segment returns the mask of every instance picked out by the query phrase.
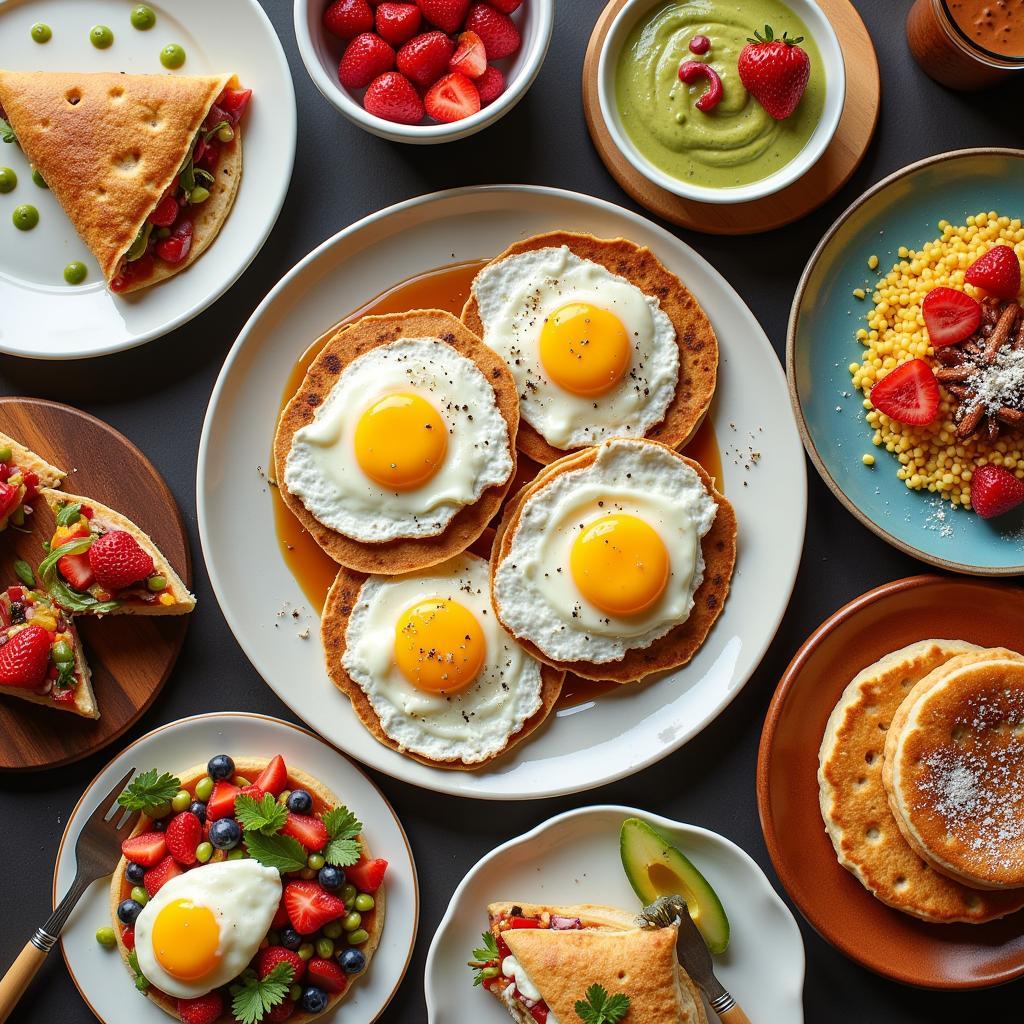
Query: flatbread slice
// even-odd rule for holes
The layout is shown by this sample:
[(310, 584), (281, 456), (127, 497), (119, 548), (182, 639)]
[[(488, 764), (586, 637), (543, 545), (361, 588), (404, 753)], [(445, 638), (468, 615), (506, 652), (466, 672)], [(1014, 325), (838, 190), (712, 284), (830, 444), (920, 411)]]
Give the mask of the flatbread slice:
[[(12, 437), (0, 432), (0, 448), (9, 448), (12, 456), (6, 462), (7, 474), (3, 482), (9, 487), (15, 487), (19, 492), (15, 495), (7, 495), (8, 502), (0, 517), (0, 531), (6, 528), (12, 516), (33, 498), (39, 487), (59, 487), (66, 475), (64, 471), (52, 465)], [(37, 479), (30, 486), (25, 474), (34, 474)]]

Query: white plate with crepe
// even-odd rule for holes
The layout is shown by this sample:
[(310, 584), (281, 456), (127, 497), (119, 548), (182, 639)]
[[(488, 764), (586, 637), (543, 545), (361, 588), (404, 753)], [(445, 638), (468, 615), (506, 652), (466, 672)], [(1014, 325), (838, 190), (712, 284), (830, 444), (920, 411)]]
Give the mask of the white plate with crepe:
[[(526, 799), (582, 791), (632, 774), (671, 753), (713, 720), (747, 682), (774, 636), (789, 599), (800, 559), (806, 515), (806, 468), (779, 361), (754, 317), (728, 283), (691, 248), (649, 221), (603, 201), (565, 191), (531, 186), (490, 186), (441, 192), (401, 203), (362, 220), (325, 242), (287, 275), (254, 313), (227, 358), (211, 399), (200, 445), (197, 484), (200, 535), (211, 581), (231, 630), (260, 674), (291, 708), (339, 748), (387, 774), (436, 791), (487, 799)], [(722, 452), (725, 490), (739, 519), (739, 553), (731, 594), (707, 641), (689, 665), (658, 680), (623, 686), (596, 699), (565, 700), (538, 730), (507, 755), (480, 770), (468, 772), (425, 766), (377, 742), (361, 725), (347, 699), (328, 680), (319, 635), (319, 609), (311, 606), (280, 552), (267, 473), (278, 412), (291, 374), (303, 351), (322, 333), (386, 288), (449, 263), (491, 258), (515, 240), (557, 229), (624, 238), (648, 247), (686, 284), (711, 319), (720, 344), (719, 385), (710, 413)]]
[[(653, 825), (689, 857), (717, 892), (730, 919), (731, 935), (727, 952), (714, 958), (715, 975), (758, 1024), (802, 1024), (802, 994), (805, 966), (804, 948), (797, 923), (758, 866), (742, 849), (716, 833), (625, 806), (603, 805), (562, 813), (492, 851), (471, 868), (455, 893), (432, 941), (425, 968), (425, 992), (430, 1024), (458, 1024), (471, 1018), (475, 1024), (507, 1024), (511, 1017), (493, 996), (473, 986), (473, 973), (466, 965), (487, 926), (487, 904), (509, 900), (562, 906), (590, 903), (638, 912), (641, 906), (623, 871), (619, 851), (619, 830), (624, 819), (638, 816)], [(581, 978), (581, 996), (588, 979)]]
[[(346, 999), (341, 1016), (350, 1024), (372, 1024), (385, 1009), (405, 975), (412, 953), (418, 925), (419, 893), (415, 864), (405, 832), (386, 799), (362, 772), (308, 731), (278, 719), (259, 715), (227, 712), (193, 716), (156, 729), (127, 747), (96, 776), (69, 817), (58, 852), (53, 881), (54, 907), (70, 886), (75, 874), (74, 842), (85, 821), (115, 783), (133, 766), (140, 771), (153, 767), (173, 773), (208, 760), (215, 752), (262, 758), (281, 754), (287, 763), (316, 777), (359, 817), (374, 854), (388, 860), (386, 917), (380, 943), (366, 974)], [(88, 888), (65, 928), (60, 942), (71, 977), (90, 1009), (103, 1024), (168, 1024), (170, 1017), (154, 1003), (137, 997), (131, 978), (116, 951), (103, 948), (95, 939), (96, 928), (110, 926), (109, 879), (103, 878)]]
[[(100, 268), (53, 196), (33, 182), (29, 163), (16, 144), (0, 144), (0, 164), (16, 171), (18, 182), (14, 191), (0, 195), (0, 287), (5, 312), (0, 327), (0, 352), (42, 359), (82, 358), (124, 350), (161, 336), (190, 320), (220, 297), (244, 271), (265, 242), (279, 214), (291, 178), (296, 142), (295, 93), (281, 42), (257, 0), (218, 0), (216, 21), (211, 21), (209, 4), (201, 0), (147, 3), (156, 14), (156, 24), (146, 32), (135, 29), (129, 19), (134, 5), (126, 0), (0, 0), (0, 23), (5, 41), (0, 66), (15, 71), (65, 71), (200, 75), (234, 73), (254, 95), (243, 124), (243, 175), (234, 206), (210, 247), (192, 266), (169, 280), (121, 297), (108, 291)], [(11, 220), (15, 206), (28, 203), (39, 209), (39, 224), (30, 231), (17, 230)], [(179, 72), (167, 72), (160, 63), (161, 48), (175, 42), (185, 49), (186, 62)], [(74, 287), (64, 282), (63, 269), (74, 260), (87, 265), (87, 279)], [(115, 41), (107, 49), (96, 49), (88, 35), (95, 24), (110, 27)], [(50, 26), (52, 38), (44, 44), (34, 43), (29, 30), (38, 21)]]

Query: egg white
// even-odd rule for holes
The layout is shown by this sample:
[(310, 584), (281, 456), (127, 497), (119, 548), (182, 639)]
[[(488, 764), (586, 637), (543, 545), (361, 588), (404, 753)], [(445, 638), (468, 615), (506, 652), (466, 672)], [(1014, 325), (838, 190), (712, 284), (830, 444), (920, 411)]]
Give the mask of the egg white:
[[(152, 985), (174, 997), (191, 998), (200, 996), (230, 982), (246, 969), (269, 930), (282, 896), (281, 873), (252, 859), (243, 859), (208, 864), (193, 868), (169, 880), (144, 907), (135, 923), (135, 948), (140, 971)], [(154, 953), (152, 935), (153, 926), (162, 909), (181, 898), (209, 908), (216, 918), (220, 933), (219, 962), (216, 968), (203, 978), (189, 982), (175, 978), (160, 965)]]
[[(440, 535), (461, 509), (476, 502), (487, 488), (504, 483), (514, 469), (508, 427), (500, 411), (492, 386), (474, 362), (438, 338), (402, 338), (369, 351), (349, 363), (316, 412), (312, 422), (296, 431), (285, 463), (284, 484), (320, 523), (359, 542), (378, 543), (402, 537), (416, 538)], [(355, 429), (362, 413), (377, 400), (393, 393), (413, 393), (425, 399), (436, 409), (448, 428), (447, 452), (439, 469), (423, 486), (403, 492), (388, 490), (367, 476), (358, 465), (354, 444)]]
[[(471, 285), (484, 329), (483, 340), (506, 360), (517, 383), (522, 417), (554, 448), (568, 449), (591, 445), (611, 436), (642, 436), (663, 420), (675, 394), (679, 376), (679, 357), (675, 328), (655, 296), (647, 295), (630, 281), (562, 246), (517, 253), (483, 269)], [(586, 302), (617, 315), (629, 334), (633, 349), (629, 369), (617, 386), (602, 396), (588, 397), (571, 394), (550, 380), (540, 359), (539, 336), (546, 319), (569, 302)]]
[[(546, 655), (558, 661), (583, 661), (599, 664), (621, 660), (629, 650), (647, 647), (689, 617), (705, 568), (700, 541), (712, 527), (718, 507), (697, 473), (663, 447), (651, 442), (614, 439), (601, 444), (591, 465), (562, 473), (525, 502), (507, 554), (495, 570), (494, 597), (504, 623), (516, 636), (532, 641)], [(656, 529), (668, 551), (670, 560), (669, 580), (661, 597), (647, 610), (632, 616), (613, 616), (589, 603), (575, 584), (570, 567), (570, 550), (582, 527), (611, 512), (623, 512), (637, 516)]]
[[(343, 668), (367, 696), (384, 732), (402, 749), (436, 760), (475, 764), (497, 754), (541, 706), (541, 667), (499, 624), (490, 603), (488, 562), (467, 552), (429, 570), (396, 577), (369, 577), (362, 587), (348, 622)], [(394, 660), (395, 627), (401, 615), (411, 606), (429, 597), (455, 600), (474, 614), (485, 636), (486, 659), (476, 679), (464, 690), (448, 695), (424, 693), (409, 683)]]

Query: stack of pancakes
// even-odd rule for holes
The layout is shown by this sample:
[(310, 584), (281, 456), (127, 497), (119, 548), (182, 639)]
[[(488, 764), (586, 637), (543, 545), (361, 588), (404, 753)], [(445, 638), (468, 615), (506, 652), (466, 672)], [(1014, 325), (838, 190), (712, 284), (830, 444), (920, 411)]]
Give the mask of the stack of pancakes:
[(819, 793), (823, 819), (839, 860), (876, 898), (897, 909), (931, 923), (984, 923), (1024, 907), (1024, 655), (1005, 649), (984, 649), (959, 640), (926, 640), (892, 653), (862, 671), (848, 685), (829, 719), (819, 754)]

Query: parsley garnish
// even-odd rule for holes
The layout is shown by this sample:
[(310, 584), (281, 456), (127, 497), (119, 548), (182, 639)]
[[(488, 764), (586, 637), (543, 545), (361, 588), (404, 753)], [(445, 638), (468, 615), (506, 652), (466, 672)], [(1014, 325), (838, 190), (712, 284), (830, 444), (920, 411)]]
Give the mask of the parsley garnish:
[(85, 537), (74, 539), (51, 551), (40, 563), (38, 573), (43, 585), (55, 602), (67, 611), (74, 612), (91, 612), (95, 614), (104, 614), (120, 607), (120, 602), (114, 601), (100, 602), (90, 594), (77, 592), (57, 575), (57, 564), (63, 556), (85, 553), (94, 541), (94, 536)]
[(622, 993), (610, 996), (600, 984), (593, 984), (586, 990), (586, 999), (575, 1001), (575, 1013), (586, 1024), (616, 1024), (624, 1018), (629, 1008), (629, 998)]
[(16, 137), (10, 124), (5, 120), (0, 117), (0, 138), (6, 143), (12, 143), (16, 142)]
[(146, 811), (171, 801), (181, 788), (181, 781), (168, 773), (158, 774), (157, 769), (151, 769), (136, 776), (128, 785), (118, 798), (118, 804), (129, 810)]
[(258, 832), (266, 836), (271, 836), (278, 832), (287, 821), (288, 811), (283, 805), (279, 804), (272, 795), (266, 794), (259, 800), (244, 794), (235, 798), (234, 813), (243, 829), (249, 832)]
[(294, 968), (288, 963), (278, 963), (264, 978), (252, 977), (240, 977), (237, 982), (241, 987), (232, 1000), (232, 1012), (236, 1020), (243, 1024), (257, 1024), (275, 1006), (284, 1001), (294, 977)]
[(360, 857), (361, 845), (356, 839), (363, 827), (361, 822), (346, 807), (338, 806), (320, 816), (328, 832), (329, 841), (321, 852), (328, 864), (344, 868), (356, 863)]
[(59, 691), (73, 688), (76, 684), (74, 672), (75, 666), (74, 662), (60, 664), (58, 675), (54, 682), (54, 688)]
[(473, 960), (469, 961), (467, 965), (474, 969), (474, 986), (479, 986), (487, 978), (494, 976), (493, 973), (484, 974), (500, 956), (495, 936), (490, 931), (482, 933), (483, 946), (473, 950)]
[(299, 871), (307, 867), (308, 854), (299, 842), (290, 836), (280, 835), (265, 835), (257, 831), (245, 833), (245, 844), (249, 854), (263, 865), (274, 868), (284, 873)]

